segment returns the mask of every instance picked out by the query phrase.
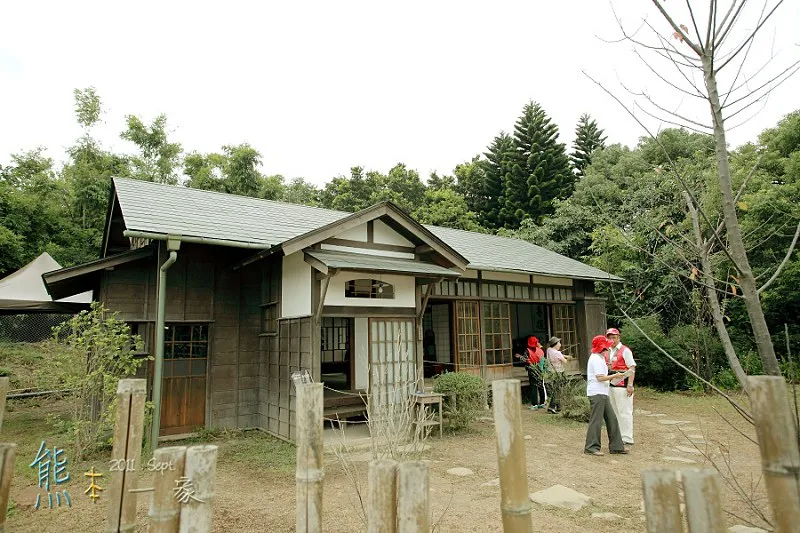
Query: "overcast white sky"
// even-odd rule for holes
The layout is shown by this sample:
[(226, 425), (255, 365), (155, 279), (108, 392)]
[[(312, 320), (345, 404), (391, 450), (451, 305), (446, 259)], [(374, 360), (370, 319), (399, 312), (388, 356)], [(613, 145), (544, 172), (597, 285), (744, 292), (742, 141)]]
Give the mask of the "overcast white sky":
[[(455, 165), (481, 153), (500, 130), (510, 130), (527, 100), (538, 101), (560, 128), (562, 142), (571, 143), (579, 114), (589, 112), (606, 131), (609, 141), (633, 145), (644, 132), (609, 96), (582, 75), (582, 69), (605, 82), (628, 104), (633, 99), (616, 84), (622, 79), (630, 88), (655, 90), (662, 85), (632, 56), (630, 43), (606, 44), (597, 37), (618, 37), (610, 3), (602, 0), (511, 1), (334, 1), (188, 2), (166, 1), (109, 2), (25, 0), (0, 3), (0, 164), (8, 163), (10, 154), (42, 145), (57, 161), (80, 134), (73, 115), (73, 88), (96, 87), (105, 105), (104, 123), (93, 132), (107, 148), (131, 152), (132, 146), (118, 138), (126, 114), (137, 114), (147, 121), (166, 112), (173, 138), (188, 151), (215, 151), (225, 144), (249, 142), (263, 154), (263, 173), (305, 178), (319, 185), (357, 165), (384, 172), (399, 161), (427, 176), (431, 170), (449, 174)], [(800, 10), (796, 1), (787, 1), (750, 56), (754, 70), (774, 50), (778, 67), (800, 56)], [(736, 147), (800, 106), (800, 75), (778, 89), (752, 121), (730, 133), (729, 140)], [(669, 34), (650, 1), (615, 0), (612, 4), (627, 26), (635, 30), (645, 15), (665, 34)], [(676, 99), (669, 104), (705, 121), (707, 110)], [(669, 1), (665, 5), (680, 9), (684, 2)]]

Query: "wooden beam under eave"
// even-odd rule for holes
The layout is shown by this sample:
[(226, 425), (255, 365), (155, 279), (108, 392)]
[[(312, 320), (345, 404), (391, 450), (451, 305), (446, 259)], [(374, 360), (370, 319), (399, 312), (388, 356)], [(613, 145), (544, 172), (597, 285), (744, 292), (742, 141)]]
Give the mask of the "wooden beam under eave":
[(329, 270), (327, 266), (321, 261), (309, 255), (304, 253), (304, 261), (307, 263), (324, 276), (329, 276)]

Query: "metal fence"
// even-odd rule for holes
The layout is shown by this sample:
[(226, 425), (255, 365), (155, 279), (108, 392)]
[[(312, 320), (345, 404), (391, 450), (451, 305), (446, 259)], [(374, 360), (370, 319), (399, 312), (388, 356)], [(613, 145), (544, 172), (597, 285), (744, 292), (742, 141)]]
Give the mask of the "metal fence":
[(35, 314), (0, 315), (0, 342), (40, 342), (49, 338), (52, 336), (52, 328), (70, 319), (74, 315), (64, 314), (33, 313)]

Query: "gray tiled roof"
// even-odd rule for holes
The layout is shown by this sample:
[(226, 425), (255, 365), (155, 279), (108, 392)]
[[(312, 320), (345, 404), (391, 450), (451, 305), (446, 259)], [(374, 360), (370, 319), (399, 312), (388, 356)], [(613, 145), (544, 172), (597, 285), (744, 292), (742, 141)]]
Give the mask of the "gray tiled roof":
[[(269, 246), (276, 245), (351, 215), (350, 213), (300, 205), (259, 199), (128, 179), (115, 178), (114, 183), (127, 230), (208, 238)], [(603, 271), (521, 240), (434, 226), (425, 227), (470, 262), (469, 268), (484, 270), (509, 271), (595, 280), (622, 280)]]
[(456, 271), (434, 264), (407, 259), (361, 254), (356, 254), (338, 251), (324, 250), (311, 250), (304, 253), (324, 263), (328, 267), (334, 269), (370, 271), (379, 272), (398, 272), (423, 276), (448, 277), (455, 277), (460, 276), (460, 271)]

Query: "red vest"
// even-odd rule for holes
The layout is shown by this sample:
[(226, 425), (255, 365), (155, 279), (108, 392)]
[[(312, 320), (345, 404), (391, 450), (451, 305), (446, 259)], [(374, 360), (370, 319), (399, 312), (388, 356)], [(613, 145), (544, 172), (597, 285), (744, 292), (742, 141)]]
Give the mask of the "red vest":
[[(615, 371), (624, 372), (629, 369), (623, 356), (624, 351), (629, 349), (626, 345), (621, 345), (619, 349), (615, 352), (614, 356), (611, 360), (610, 369)], [(616, 385), (611, 384), (611, 386), (623, 387), (627, 387), (628, 378), (627, 378)]]

